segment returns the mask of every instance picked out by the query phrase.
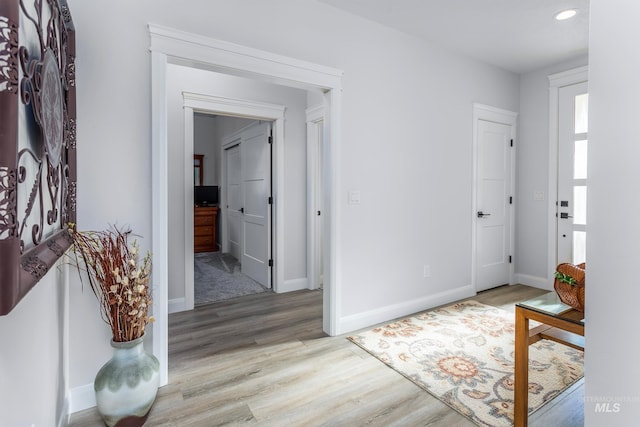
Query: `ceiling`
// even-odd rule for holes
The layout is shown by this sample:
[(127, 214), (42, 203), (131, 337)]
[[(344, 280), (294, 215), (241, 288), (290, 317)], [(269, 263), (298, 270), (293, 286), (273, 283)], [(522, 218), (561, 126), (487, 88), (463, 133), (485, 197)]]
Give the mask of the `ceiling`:
[[(413, 35), (504, 69), (520, 74), (588, 54), (589, 0), (319, 0), (319, 1), (359, 16)], [(567, 21), (554, 20), (555, 13), (568, 8), (578, 9), (578, 15)]]

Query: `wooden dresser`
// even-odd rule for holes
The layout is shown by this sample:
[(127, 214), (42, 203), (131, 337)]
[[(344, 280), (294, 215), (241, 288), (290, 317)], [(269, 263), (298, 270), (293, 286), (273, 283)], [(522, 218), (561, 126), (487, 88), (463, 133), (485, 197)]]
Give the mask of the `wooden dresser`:
[(213, 252), (217, 251), (216, 236), (216, 219), (218, 211), (218, 207), (200, 207), (196, 206), (194, 209), (194, 252)]

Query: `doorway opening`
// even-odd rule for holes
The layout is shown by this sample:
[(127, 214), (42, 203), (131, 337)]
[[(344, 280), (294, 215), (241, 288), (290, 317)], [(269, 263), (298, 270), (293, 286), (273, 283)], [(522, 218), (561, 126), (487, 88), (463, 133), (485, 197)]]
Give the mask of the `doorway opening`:
[[(271, 179), (272, 173), (271, 150), (273, 135), (271, 121), (262, 121), (251, 118), (227, 116), (200, 111), (194, 113), (193, 150), (202, 158), (193, 174), (203, 181), (201, 187), (195, 182), (194, 201), (194, 245), (193, 280), (194, 306), (265, 292), (272, 287), (271, 261), (272, 243), (272, 208)], [(215, 188), (215, 203), (203, 202), (199, 194), (210, 188)], [(185, 293), (190, 291), (191, 286), (185, 286)], [(185, 282), (190, 279), (185, 276)]]
[[(189, 191), (193, 186), (193, 170), (188, 168), (196, 146), (194, 118), (200, 115), (215, 117), (215, 125), (211, 130), (213, 137), (212, 147), (198, 146), (201, 151), (209, 153), (210, 161), (204, 163), (203, 173), (205, 182), (218, 184), (219, 192), (216, 239), (223, 258), (215, 255), (195, 255), (192, 250), (184, 250), (184, 307), (172, 307), (171, 311), (192, 310), (196, 304), (196, 273), (208, 272), (212, 276), (218, 274), (221, 281), (227, 281), (225, 286), (213, 286), (217, 283), (207, 278), (211, 286), (204, 291), (209, 299), (215, 298), (216, 294), (226, 296), (243, 293), (258, 293), (266, 289), (272, 289), (277, 292), (284, 290), (277, 278), (282, 276), (284, 261), (278, 262), (278, 256), (274, 252), (279, 234), (273, 220), (278, 207), (273, 195), (273, 176), (279, 172), (273, 158), (273, 149), (280, 150), (285, 143), (284, 136), (285, 106), (252, 101), (183, 92), (184, 128), (185, 184), (185, 248), (194, 248), (196, 240), (194, 206), (194, 192)], [(217, 260), (221, 260), (224, 268), (212, 270)], [(234, 259), (240, 263), (242, 271), (238, 274)], [(242, 289), (233, 289), (234, 284), (242, 285)], [(224, 267), (224, 260), (229, 260), (228, 264)]]
[[(153, 314), (156, 319), (152, 332), (153, 353), (159, 360), (161, 386), (168, 383), (168, 316), (169, 284), (168, 271), (169, 229), (168, 166), (169, 160), (167, 78), (167, 67), (172, 64), (249, 77), (264, 81), (321, 92), (325, 111), (324, 155), (323, 180), (326, 184), (325, 213), (323, 224), (326, 238), (324, 248), (323, 330), (331, 336), (341, 333), (340, 299), (341, 277), (338, 260), (340, 228), (340, 213), (337, 199), (339, 184), (340, 135), (342, 71), (296, 59), (205, 37), (149, 23), (151, 60), (152, 160), (152, 251), (154, 255), (154, 286), (156, 294)], [(283, 223), (284, 205), (277, 203), (275, 211), (275, 253), (277, 261), (284, 252)], [(274, 180), (274, 196), (278, 197), (284, 193), (284, 171), (279, 167)], [(284, 152), (277, 149), (273, 156), (277, 166), (284, 163)], [(283, 279), (280, 274), (276, 274), (275, 281), (277, 286)]]

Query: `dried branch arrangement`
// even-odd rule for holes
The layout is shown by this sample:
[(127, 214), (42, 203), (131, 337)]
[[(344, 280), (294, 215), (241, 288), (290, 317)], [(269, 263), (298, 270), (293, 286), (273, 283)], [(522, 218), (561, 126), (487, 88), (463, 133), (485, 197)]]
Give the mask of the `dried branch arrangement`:
[(78, 268), (81, 280), (84, 284), (85, 271), (92, 290), (98, 299), (103, 319), (111, 328), (114, 342), (132, 341), (144, 335), (146, 325), (154, 321), (153, 317), (148, 315), (152, 300), (150, 289), (151, 257), (149, 252), (140, 261), (138, 245), (136, 239), (130, 245), (127, 240), (133, 235), (130, 229), (122, 230), (115, 226), (103, 231), (76, 231), (73, 223), (69, 228), (73, 239), (72, 248), (75, 258), (75, 264)]

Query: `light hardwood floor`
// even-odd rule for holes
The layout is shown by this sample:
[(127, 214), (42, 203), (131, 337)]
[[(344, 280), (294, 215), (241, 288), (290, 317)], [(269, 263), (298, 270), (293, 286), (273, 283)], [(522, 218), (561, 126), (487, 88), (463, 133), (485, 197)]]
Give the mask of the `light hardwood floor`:
[[(328, 338), (322, 331), (322, 291), (300, 291), (286, 294), (263, 293), (198, 307), (194, 311), (170, 314), (169, 361), (169, 385), (161, 387), (146, 426), (199, 426), (208, 427), (224, 425), (297, 426), (474, 426), (471, 422), (346, 339), (346, 335)], [(531, 426), (566, 427), (582, 426), (584, 386), (582, 380), (529, 417)], [(514, 303), (539, 295), (545, 291), (521, 285), (513, 285), (482, 292), (471, 299), (514, 312)], [(102, 426), (95, 408), (73, 414), (70, 426)]]

